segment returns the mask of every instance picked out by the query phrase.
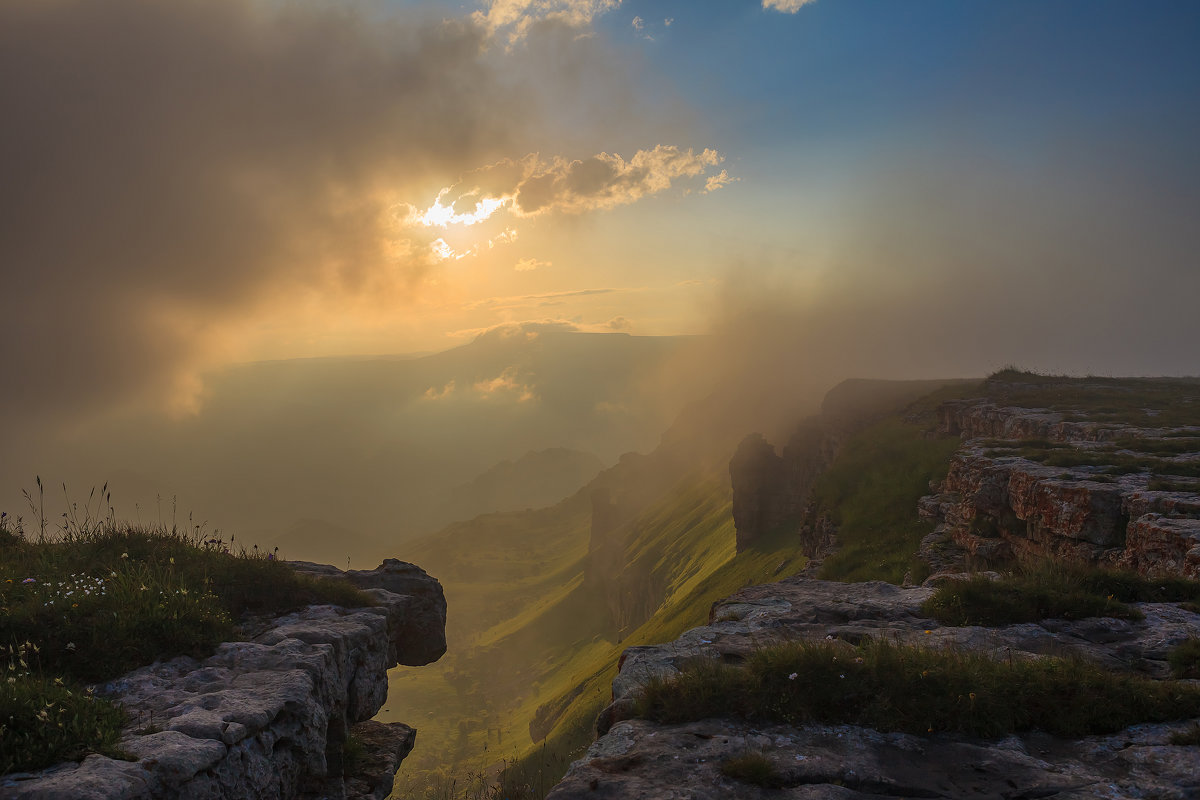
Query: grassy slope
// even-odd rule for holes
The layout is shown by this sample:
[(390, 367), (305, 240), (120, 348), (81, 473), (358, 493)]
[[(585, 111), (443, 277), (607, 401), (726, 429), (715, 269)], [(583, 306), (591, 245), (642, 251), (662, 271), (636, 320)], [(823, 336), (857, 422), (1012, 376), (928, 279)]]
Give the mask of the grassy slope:
[[(726, 477), (717, 470), (684, 478), (632, 521), (625, 560), (630, 572), (651, 576), (663, 592), (662, 604), (649, 620), (622, 635), (606, 629), (602, 597), (591, 594), (582, 581), (590, 527), (590, 503), (583, 492), (550, 509), (490, 515), (452, 526), (403, 554), (443, 580), (450, 608), (450, 651), (439, 664), (394, 674), (385, 719), (411, 720), (420, 728), (420, 744), (398, 777), (398, 786), (414, 797), (462, 797), (466, 776), (502, 759), (517, 763), (509, 772), (510, 788), (522, 782), (547, 789), (591, 740), (595, 715), (607, 704), (620, 653), (627, 647), (667, 641), (707, 621), (710, 605), (747, 585), (778, 580), (798, 572), (805, 564), (794, 532), (779, 531), (742, 554), (735, 554), (730, 494)], [(848, 556), (826, 562), (832, 578), (900, 580), (926, 528), (916, 517), (916, 500), (944, 469), (957, 440), (926, 440), (922, 432), (932, 424), (931, 413), (943, 397), (961, 395), (972, 387), (959, 385), (932, 394), (915, 408), (922, 416), (914, 422), (891, 417), (854, 438), (820, 490), (826, 510), (840, 522)], [(544, 743), (534, 744), (528, 733), (529, 723), (544, 704), (558, 721)]]
[[(595, 716), (608, 701), (619, 654), (628, 646), (664, 641), (705, 622), (712, 602), (746, 585), (792, 575), (805, 564), (793, 541), (780, 535), (735, 558), (729, 486), (717, 476), (698, 474), (687, 477), (632, 522), (626, 562), (650, 571), (666, 590), (660, 612), (621, 639), (606, 627), (602, 600), (581, 585), (591, 511), (575, 497), (551, 509), (485, 517), (453, 527), (412, 557), (443, 580), (452, 614), (451, 637), (459, 643), (439, 664), (393, 673), (388, 708), (382, 718), (409, 719), (420, 727), (420, 746), (407, 762), (398, 783), (422, 796), (450, 796), (445, 787), (453, 776), (461, 777), (501, 759), (523, 759), (534, 774), (529, 782), (548, 786), (590, 739)], [(557, 711), (557, 724), (544, 745), (533, 743), (527, 730), (539, 707), (549, 702)], [(509, 558), (501, 564), (518, 577), (519, 585), (488, 579), (487, 556), (491, 553)], [(571, 567), (545, 572), (532, 568), (531, 561), (560, 564), (576, 558)], [(552, 523), (569, 532), (550, 544), (547, 534)], [(474, 614), (487, 611), (484, 623)]]

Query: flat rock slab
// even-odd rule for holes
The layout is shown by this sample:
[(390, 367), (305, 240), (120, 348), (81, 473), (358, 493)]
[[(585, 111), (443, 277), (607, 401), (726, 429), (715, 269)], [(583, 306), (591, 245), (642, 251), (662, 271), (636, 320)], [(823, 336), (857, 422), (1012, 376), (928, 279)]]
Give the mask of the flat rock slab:
[[(1137, 604), (1146, 617), (1141, 622), (1107, 619), (1053, 620), (994, 628), (944, 626), (924, 614), (920, 606), (935, 591), (928, 587), (904, 588), (877, 582), (846, 584), (795, 577), (773, 584), (749, 587), (713, 605), (711, 625), (690, 630), (671, 643), (626, 649), (613, 688), (613, 701), (596, 723), (601, 736), (549, 796), (555, 800), (582, 798), (657, 798), (672, 800), (740, 797), (839, 798), (905, 797), (960, 798), (1200, 798), (1200, 747), (1169, 745), (1171, 732), (1187, 730), (1192, 721), (1132, 727), (1115, 735), (1066, 741), (1040, 734), (985, 741), (933, 734), (927, 738), (850, 726), (761, 726), (738, 720), (711, 719), (674, 726), (630, 718), (634, 697), (650, 678), (676, 675), (685, 664), (699, 657), (737, 664), (763, 645), (794, 639), (842, 641), (848, 647), (869, 637), (920, 645), (980, 650), (1011, 658), (1075, 654), (1115, 668), (1165, 678), (1167, 651), (1186, 638), (1200, 635), (1200, 616), (1172, 604)], [(764, 754), (783, 778), (784, 789), (764, 789), (723, 776), (721, 761), (748, 752)]]
[[(1111, 737), (1091, 737), (1067, 743), (1041, 736), (1011, 737), (998, 741), (967, 741), (881, 732), (852, 726), (754, 726), (746, 722), (713, 719), (678, 725), (659, 725), (643, 720), (622, 721), (595, 743), (546, 800), (722, 800), (726, 798), (802, 798), (806, 800), (856, 800), (860, 798), (978, 798), (982, 799), (1053, 798), (1057, 800), (1132, 799), (1183, 800), (1200, 796), (1197, 748), (1168, 745), (1169, 734), (1186, 726), (1140, 726)], [(746, 753), (760, 754), (771, 762), (784, 787), (766, 789), (725, 776), (720, 769), (725, 759)]]

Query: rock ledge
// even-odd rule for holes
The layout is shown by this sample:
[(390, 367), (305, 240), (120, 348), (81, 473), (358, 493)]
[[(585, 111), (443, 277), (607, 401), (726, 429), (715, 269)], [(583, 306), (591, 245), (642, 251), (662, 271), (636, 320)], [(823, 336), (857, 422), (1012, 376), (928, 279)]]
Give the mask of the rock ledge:
[[(445, 600), (439, 582), (411, 564), (389, 559), (376, 570), (343, 573), (380, 603), (375, 607), (352, 609), (318, 605), (274, 619), (248, 641), (223, 643), (212, 657), (202, 660), (182, 657), (138, 669), (98, 689), (130, 711), (132, 721), (125, 731), (120, 746), (137, 760), (121, 761), (95, 755), (34, 774), (12, 774), (1, 779), (0, 798), (19, 800), (178, 800), (262, 798), (385, 798), (391, 790), (395, 766), (412, 747), (414, 731), (402, 725), (365, 728), (361, 737), (393, 752), (367, 758), (382, 774), (348, 780), (342, 779), (342, 745), (350, 728), (373, 717), (387, 697), (387, 669), (399, 663), (417, 665), (432, 662), (444, 653)], [(297, 563), (299, 571), (327, 575), (344, 575), (334, 567)]]

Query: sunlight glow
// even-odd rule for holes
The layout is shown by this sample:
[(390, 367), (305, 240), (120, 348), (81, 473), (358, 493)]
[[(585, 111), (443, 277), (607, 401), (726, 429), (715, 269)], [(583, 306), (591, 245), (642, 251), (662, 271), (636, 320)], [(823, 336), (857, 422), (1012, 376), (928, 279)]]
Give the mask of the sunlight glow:
[(440, 191), (434, 203), (428, 210), (413, 219), (416, 223), (429, 227), (437, 226), (444, 228), (454, 224), (471, 225), (484, 221), (496, 212), (513, 201), (514, 197), (510, 195), (498, 197), (485, 197), (476, 202), (474, 210), (469, 213), (456, 213), (454, 207), (442, 204), (443, 197), (451, 190), (447, 188)]

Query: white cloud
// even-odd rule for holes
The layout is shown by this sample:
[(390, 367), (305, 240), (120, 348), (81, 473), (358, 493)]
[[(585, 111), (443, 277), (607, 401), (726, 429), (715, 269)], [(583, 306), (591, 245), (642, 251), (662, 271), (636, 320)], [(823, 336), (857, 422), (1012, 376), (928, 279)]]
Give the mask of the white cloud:
[(718, 151), (710, 149), (700, 151), (659, 144), (653, 149), (639, 151), (627, 160), (616, 154), (600, 153), (585, 159), (569, 160), (560, 157), (544, 160), (536, 153), (517, 160), (505, 160), (475, 171), (456, 184), (442, 189), (431, 207), (423, 212), (409, 206), (404, 222), (415, 226), (444, 227), (454, 224), (470, 225), (484, 220), (503, 210), (521, 218), (555, 212), (575, 214), (625, 205), (665, 190), (678, 180), (706, 177), (704, 191), (711, 191), (734, 180), (723, 169), (718, 175), (709, 172), (725, 159)]
[(511, 44), (523, 38), (534, 24), (543, 20), (555, 21), (576, 28), (588, 28), (595, 18), (620, 6), (622, 0), (488, 0), (486, 10), (475, 11), (471, 17), (491, 35), (506, 33)]
[(787, 13), (795, 13), (803, 6), (816, 2), (816, 0), (762, 0), (762, 7), (765, 9), (773, 9)]
[(425, 399), (433, 401), (444, 399), (448, 397), (454, 393), (456, 385), (454, 380), (451, 380), (442, 387), (440, 389), (436, 387), (429, 387), (424, 394)]
[(497, 377), (487, 380), (476, 382), (473, 387), (475, 391), (485, 399), (499, 398), (514, 399), (518, 402), (529, 402), (537, 399), (533, 386), (521, 381), (517, 367), (508, 367)]
[(644, 20), (639, 16), (635, 16), (632, 21), (632, 27), (637, 31), (642, 31), (645, 25)]
[(522, 258), (514, 266), (514, 270), (520, 272), (536, 270), (540, 268), (552, 266), (551, 262), (538, 260), (533, 258)]
[(719, 174), (710, 176), (706, 179), (704, 193), (710, 193), (722, 187), (740, 179), (729, 176), (728, 172), (723, 169)]

